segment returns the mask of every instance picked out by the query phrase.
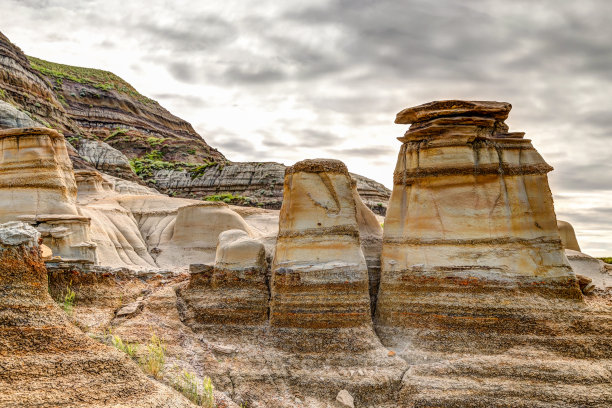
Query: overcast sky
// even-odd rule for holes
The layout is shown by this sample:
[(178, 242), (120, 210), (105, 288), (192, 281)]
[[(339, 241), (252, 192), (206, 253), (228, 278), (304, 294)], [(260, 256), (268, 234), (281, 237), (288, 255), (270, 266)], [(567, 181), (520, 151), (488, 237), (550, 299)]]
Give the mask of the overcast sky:
[(218, 148), (232, 161), (275, 161), (291, 164), (304, 158), (331, 157), (343, 160), (349, 169), (391, 186), (393, 170), (405, 126), (393, 125), (396, 111), (436, 99), (466, 99), (508, 101), (514, 105), (508, 123), (512, 131), (524, 131), (554, 170), (550, 176), (558, 218), (573, 222), (583, 251), (598, 256), (612, 256), (612, 0), (551, 1), (307, 0), (138, 1), (112, 0), (0, 0), (0, 30), (28, 54), (56, 62), (111, 70), (135, 86), (140, 92), (157, 100), (171, 112), (191, 122), (208, 143)]

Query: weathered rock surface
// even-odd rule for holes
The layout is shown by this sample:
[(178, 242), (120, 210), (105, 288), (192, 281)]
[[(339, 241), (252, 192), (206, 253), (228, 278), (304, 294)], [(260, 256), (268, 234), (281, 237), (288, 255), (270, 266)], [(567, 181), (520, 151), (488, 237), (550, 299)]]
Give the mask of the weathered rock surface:
[(41, 125), (35, 121), (30, 118), (31, 117), (19, 110), (9, 103), (0, 100), (0, 129), (20, 128), (37, 127), (41, 127)]
[(134, 172), (131, 167), (128, 159), (122, 152), (99, 140), (93, 140), (83, 139), (78, 141), (78, 155), (91, 164), (98, 170), (108, 174), (125, 180), (129, 180), (138, 182), (142, 182)]
[(0, 328), (0, 407), (54, 407), (58, 406), (89, 407), (186, 407), (192, 406), (186, 399), (169, 388), (147, 378), (136, 364), (129, 359), (126, 355), (92, 340), (71, 324), (66, 316), (52, 300), (47, 291), (47, 274), (38, 249), (39, 233), (27, 224), (0, 224), (0, 295), (2, 306)]
[(76, 206), (76, 184), (63, 136), (52, 129), (42, 128), (0, 129), (0, 190), (2, 194), (0, 201), (0, 222), (21, 220), (35, 225), (42, 234), (44, 242), (57, 255), (68, 260), (95, 262), (95, 245), (89, 240), (89, 219), (80, 215)]

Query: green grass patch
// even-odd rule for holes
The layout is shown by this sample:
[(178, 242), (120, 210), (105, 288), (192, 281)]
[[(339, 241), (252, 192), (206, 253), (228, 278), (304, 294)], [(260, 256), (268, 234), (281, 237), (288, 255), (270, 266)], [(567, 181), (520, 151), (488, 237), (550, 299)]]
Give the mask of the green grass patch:
[(183, 371), (181, 375), (174, 381), (174, 387), (196, 405), (211, 408), (216, 407), (214, 396), (214, 387), (211, 379), (207, 376), (200, 382), (196, 375), (187, 371)]
[(611, 264), (612, 264), (612, 257), (603, 257), (601, 258), (597, 258), (599, 259), (606, 263)]
[(153, 334), (148, 345), (146, 347), (148, 352), (140, 359), (141, 366), (146, 373), (149, 374), (158, 379), (162, 377), (165, 361), (166, 347), (159, 337)]
[(162, 138), (151, 137), (147, 138), (147, 140), (148, 144), (152, 147), (156, 147), (162, 144), (166, 139), (167, 138)]
[(46, 76), (52, 77), (57, 80), (62, 80), (67, 79), (78, 83), (90, 85), (98, 89), (108, 91), (113, 90), (123, 94), (128, 95), (146, 104), (158, 103), (153, 100), (141, 94), (127, 82), (111, 72), (97, 69), (72, 66), (63, 64), (55, 63), (28, 56), (31, 67)]
[(62, 301), (61, 304), (62, 309), (69, 315), (72, 315), (75, 302), (76, 302), (76, 294), (71, 287), (72, 282), (70, 282), (70, 284), (66, 287), (66, 291)]
[(237, 195), (236, 196), (230, 193), (222, 193), (215, 195), (211, 195), (204, 198), (204, 201), (219, 202), (219, 201), (227, 203), (244, 204), (250, 204), (252, 200), (248, 197)]
[(138, 348), (139, 345), (126, 342), (122, 340), (120, 336), (116, 335), (112, 335), (112, 339), (111, 341), (113, 346), (117, 349), (127, 354), (130, 358), (135, 359)]

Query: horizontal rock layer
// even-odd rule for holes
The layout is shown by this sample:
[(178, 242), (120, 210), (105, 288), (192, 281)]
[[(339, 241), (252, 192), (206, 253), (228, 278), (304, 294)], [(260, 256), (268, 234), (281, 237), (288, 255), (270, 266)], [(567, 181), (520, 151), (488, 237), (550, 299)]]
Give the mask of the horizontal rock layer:
[[(129, 406), (138, 407), (187, 407), (192, 406), (184, 397), (145, 376), (137, 365), (122, 353), (94, 341), (77, 329), (48, 295), (46, 269), (40, 258), (37, 242), (38, 233), (32, 228), (23, 226), (22, 230), (29, 228), (32, 238), (18, 245), (8, 245), (4, 239), (0, 243), (0, 335), (0, 406), (7, 407), (46, 406), (103, 407)], [(16, 227), (0, 224), (0, 231)]]

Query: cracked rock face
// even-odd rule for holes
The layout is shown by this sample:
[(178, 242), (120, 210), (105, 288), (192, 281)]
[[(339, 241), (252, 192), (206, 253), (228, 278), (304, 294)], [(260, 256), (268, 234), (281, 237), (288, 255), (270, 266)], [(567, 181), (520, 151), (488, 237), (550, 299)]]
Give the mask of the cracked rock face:
[(367, 326), (371, 325), (367, 266), (360, 244), (355, 202), (349, 173), (341, 161), (317, 159), (299, 162), (288, 168), (285, 176), (284, 199), (280, 214), (278, 239), (272, 268), (271, 305), (270, 318), (272, 326), (292, 328), (342, 328)]
[(41, 259), (38, 244), (39, 233), (33, 228), (23, 223), (0, 224), (0, 296), (2, 307), (0, 325), (0, 407), (27, 407), (31, 406), (50, 407), (62, 406), (83, 407), (188, 407), (192, 406), (185, 398), (165, 386), (151, 380), (143, 374), (138, 366), (122, 353), (94, 341), (77, 329), (49, 296), (47, 284), (47, 272)]

